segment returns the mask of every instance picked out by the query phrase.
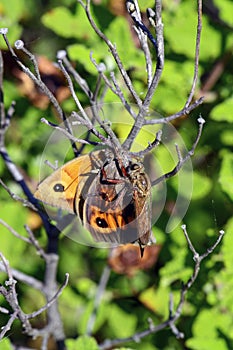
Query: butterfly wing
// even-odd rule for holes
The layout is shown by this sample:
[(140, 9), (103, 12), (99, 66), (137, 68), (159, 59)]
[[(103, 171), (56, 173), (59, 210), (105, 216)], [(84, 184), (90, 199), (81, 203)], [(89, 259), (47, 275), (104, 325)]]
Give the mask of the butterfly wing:
[(83, 214), (83, 221), (84, 225), (91, 233), (95, 241), (109, 242), (112, 246), (136, 241), (139, 236), (137, 218), (136, 203), (135, 205), (133, 185), (129, 179), (119, 174), (119, 172), (114, 161), (104, 167), (106, 175), (106, 180), (102, 181), (100, 174), (95, 177), (84, 201)]
[(81, 156), (68, 162), (64, 165), (55, 171), (49, 176), (39, 184), (37, 190), (34, 195), (35, 197), (43, 202), (48, 204), (68, 211), (75, 214), (75, 204), (76, 198), (79, 198), (80, 194), (85, 183), (89, 177), (91, 172), (99, 166), (98, 163), (99, 156), (101, 151), (97, 151), (95, 152)]
[(152, 235), (151, 228), (151, 215), (152, 211), (151, 190), (151, 185), (150, 180), (147, 174), (145, 173), (143, 165), (139, 163), (133, 164), (129, 171), (129, 177), (132, 183), (133, 187), (133, 196), (135, 205), (136, 219), (138, 234), (138, 242), (141, 247), (153, 243), (155, 243), (155, 239)]

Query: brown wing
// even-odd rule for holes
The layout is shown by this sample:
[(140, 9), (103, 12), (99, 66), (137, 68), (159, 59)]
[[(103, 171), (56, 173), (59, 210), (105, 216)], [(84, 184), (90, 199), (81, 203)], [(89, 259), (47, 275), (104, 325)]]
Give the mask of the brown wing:
[(136, 213), (136, 218), (138, 230), (138, 242), (141, 247), (155, 242), (151, 232), (151, 214), (152, 210), (151, 205), (152, 207), (151, 196), (151, 185), (150, 180), (147, 174), (145, 173), (143, 165), (139, 163), (135, 163), (137, 164), (132, 164), (131, 169), (129, 169), (129, 177), (133, 185), (134, 193), (133, 195), (135, 203)]
[[(139, 198), (141, 203), (136, 203), (137, 195), (134, 190), (135, 185), (130, 179), (119, 174), (119, 172), (113, 160), (111, 163), (104, 167), (104, 171), (106, 174), (106, 180), (102, 182), (100, 175), (96, 176), (86, 194), (86, 198), (84, 199), (83, 214), (83, 221), (84, 225), (91, 233), (95, 241), (101, 242), (107, 242), (113, 245), (123, 244), (136, 241), (139, 237), (147, 233), (148, 229), (144, 222), (145, 217), (148, 213), (147, 206), (149, 210), (149, 202), (143, 198)], [(138, 223), (143, 222), (143, 225)]]
[(93, 169), (97, 168), (97, 160), (99, 157), (101, 151), (98, 151), (82, 156), (68, 162), (64, 165), (55, 171), (38, 185), (37, 191), (35, 192), (34, 197), (48, 204), (68, 211), (75, 214), (75, 198), (79, 196), (82, 189), (85, 183), (89, 177), (90, 173)]

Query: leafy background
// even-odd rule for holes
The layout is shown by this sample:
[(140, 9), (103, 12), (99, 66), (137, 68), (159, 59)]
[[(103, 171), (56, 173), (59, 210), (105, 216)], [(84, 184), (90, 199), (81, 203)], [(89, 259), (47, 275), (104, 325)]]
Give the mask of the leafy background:
[[(206, 121), (204, 132), (193, 160), (194, 174), (194, 186), (191, 204), (183, 221), (187, 226), (191, 239), (199, 252), (204, 252), (215, 240), (220, 229), (224, 229), (226, 233), (222, 244), (203, 265), (198, 279), (188, 294), (183, 314), (178, 323), (179, 329), (185, 333), (185, 339), (177, 340), (169, 329), (143, 339), (141, 343), (127, 343), (128, 349), (156, 350), (193, 349), (202, 350), (216, 349), (220, 350), (233, 349), (233, 220), (232, 216), (233, 182), (233, 90), (233, 67), (232, 63), (233, 47), (233, 4), (231, 0), (205, 1), (200, 61), (200, 77), (195, 98), (205, 94), (205, 102), (188, 117), (176, 122), (176, 127), (189, 148), (192, 144), (197, 131), (197, 118), (200, 112)], [(168, 205), (153, 229), (161, 248), (157, 263), (148, 271), (140, 270), (130, 277), (112, 271), (108, 285), (99, 309), (94, 331), (95, 338), (100, 342), (107, 338), (126, 337), (146, 328), (148, 316), (157, 324), (168, 316), (168, 294), (173, 291), (176, 302), (182, 281), (186, 281), (191, 273), (193, 265), (192, 257), (179, 226), (170, 234), (163, 233), (170, 212)], [(96, 81), (96, 72), (88, 57), (91, 50), (97, 62), (104, 62), (109, 70), (117, 72), (114, 62), (105, 46), (90, 28), (81, 7), (73, 0), (48, 1), (2, 0), (0, 5), (1, 27), (9, 27), (9, 38), (11, 43), (20, 38), (24, 40), (28, 48), (40, 57), (44, 56), (54, 62), (57, 50), (66, 48), (79, 73), (85, 77), (92, 87)], [(195, 44), (196, 18), (196, 2), (189, 0), (179, 1), (163, 0), (163, 15), (166, 59), (162, 79), (154, 97), (151, 108), (165, 116), (178, 111), (184, 104), (191, 85)], [(60, 261), (58, 279), (62, 284), (65, 272), (70, 272), (70, 282), (60, 298), (60, 308), (67, 336), (69, 349), (97, 349), (95, 340), (84, 337), (74, 338), (84, 334), (98, 283), (107, 258), (107, 252), (77, 244), (63, 236), (59, 246)], [(50, 131), (39, 122), (42, 115), (51, 120), (56, 119), (52, 109), (41, 95), (32, 96), (8, 53), (4, 50), (5, 68), (5, 78), (4, 87), (6, 108), (12, 100), (16, 101), (16, 114), (7, 135), (8, 152), (24, 174), (33, 192), (37, 184), (41, 154)], [(93, 15), (100, 28), (117, 46), (120, 55), (131, 75), (138, 92), (145, 91), (146, 86), (143, 55), (135, 43), (122, 2), (104, 1), (95, 1)], [(43, 265), (32, 248), (11, 236), (7, 230), (1, 227), (0, 247), (12, 266), (39, 278), (43, 279)], [(1, 218), (23, 235), (25, 221), (33, 228), (41, 244), (46, 247), (46, 238), (37, 217), (19, 204), (12, 201), (1, 187), (0, 192)], [(44, 301), (39, 293), (18, 283), (18, 293), (24, 310), (30, 312), (43, 305)], [(19, 194), (20, 190), (11, 178), (2, 161), (0, 161), (0, 175), (12, 190)], [(36, 343), (31, 344), (21, 333), (20, 326), (16, 323), (10, 337), (14, 341), (36, 347)], [(45, 74), (49, 84), (58, 92), (58, 88), (65, 90), (65, 83), (60, 76)], [(167, 204), (175, 202), (177, 187), (172, 178), (168, 183)], [(69, 113), (74, 107), (73, 101), (67, 96), (61, 103)], [(170, 163), (159, 149), (156, 157), (169, 168)], [(0, 349), (11, 349), (9, 339), (5, 338), (0, 344)], [(153, 1), (141, 2), (141, 9), (145, 11), (145, 6), (153, 6)], [(106, 96), (106, 102), (113, 102), (115, 98), (109, 91)], [(43, 315), (34, 321), (39, 327), (45, 320)], [(84, 105), (89, 103), (81, 92), (80, 98)], [(46, 72), (50, 66), (46, 60), (42, 65)], [(1, 326), (7, 322), (3, 316), (0, 320)], [(1, 39), (1, 48), (5, 50), (5, 45)], [(0, 301), (4, 306), (3, 297)]]

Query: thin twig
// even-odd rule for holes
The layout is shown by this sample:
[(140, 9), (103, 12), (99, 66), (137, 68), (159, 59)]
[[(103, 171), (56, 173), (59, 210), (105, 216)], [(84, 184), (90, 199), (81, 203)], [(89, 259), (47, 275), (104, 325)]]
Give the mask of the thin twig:
[(0, 217), (0, 224), (4, 226), (7, 230), (17, 238), (18, 238), (25, 242), (30, 244), (31, 243), (29, 239), (28, 238), (21, 235), (16, 231), (8, 224), (3, 220)]
[(16, 320), (17, 316), (17, 311), (14, 311), (10, 318), (9, 319), (7, 323), (3, 328), (2, 326), (2, 330), (0, 334), (0, 340), (3, 339), (3, 338), (8, 331), (10, 330), (13, 323)]
[(35, 70), (36, 76), (38, 80), (41, 80), (41, 78), (39, 70), (38, 63), (36, 59), (34, 54), (33, 54), (28, 50), (26, 49), (22, 40), (17, 40), (15, 43), (15, 48), (22, 51), (23, 52), (28, 56), (32, 63)]
[(69, 278), (69, 274), (67, 272), (65, 275), (65, 279), (62, 285), (61, 286), (50, 300), (42, 307), (38, 310), (30, 314), (27, 314), (27, 318), (29, 319), (34, 318), (39, 315), (46, 310), (48, 310), (55, 301), (57, 301), (58, 298), (62, 293), (65, 287), (67, 286)]
[[(83, 139), (79, 139), (74, 136), (64, 128), (47, 120), (46, 118), (41, 118), (41, 122), (59, 131), (65, 135), (67, 136), (67, 138), (74, 142), (81, 143), (81, 144), (96, 145), (103, 145), (105, 144), (100, 142), (96, 142), (88, 141)], [(74, 113), (73, 111), (72, 116), (77, 118), (80, 117), (75, 111)], [(98, 137), (101, 138), (100, 133), (98, 133)], [(104, 137), (104, 141), (106, 140)], [(84, 120), (83, 123), (84, 125)]]
[(149, 87), (144, 100), (141, 106), (133, 126), (128, 134), (127, 138), (123, 144), (123, 147), (129, 150), (131, 147), (136, 137), (142, 128), (145, 123), (145, 119), (148, 114), (151, 101), (159, 82), (162, 72), (164, 64), (164, 49), (163, 28), (162, 17), (161, 15), (162, 11), (162, 7), (161, 0), (156, 0), (156, 35), (157, 41), (156, 45), (157, 49), (157, 60), (155, 72), (150, 87)]
[(122, 61), (121, 61), (115, 46), (112, 43), (97, 26), (91, 14), (90, 9), (90, 0), (86, 0), (86, 5), (80, 0), (76, 0), (79, 2), (86, 12), (87, 17), (92, 27), (98, 36), (106, 43), (109, 48), (112, 55), (115, 60), (115, 61), (122, 76), (129, 91), (133, 97), (135, 101), (138, 106), (141, 106), (142, 102), (141, 100), (134, 89), (130, 78), (123, 65)]
[(101, 65), (98, 65), (93, 56), (91, 52), (90, 57), (91, 61), (99, 72), (99, 73), (105, 84), (120, 100), (125, 108), (135, 120), (136, 116), (136, 115), (134, 111), (126, 100), (122, 91), (119, 85), (116, 80), (114, 72), (110, 72), (110, 76), (114, 85), (114, 87), (112, 84), (108, 78), (104, 73), (104, 70), (99, 71), (99, 66)]
[[(134, 27), (139, 39), (142, 50), (143, 51), (146, 63), (147, 79), (147, 83), (149, 87), (151, 85), (152, 77), (152, 60), (147, 40), (148, 33), (150, 36), (150, 33), (142, 22), (142, 20), (139, 8), (138, 3), (136, 0), (132, 1), (133, 0), (130, 0), (126, 1), (126, 7), (128, 11), (128, 12), (135, 23), (135, 27)], [(145, 30), (146, 32), (147, 34), (145, 34)], [(157, 42), (156, 45), (157, 47)]]
[(195, 150), (202, 134), (203, 128), (205, 121), (201, 116), (198, 118), (198, 122), (199, 126), (197, 135), (195, 140), (190, 151), (189, 150), (183, 158), (181, 155), (178, 147), (176, 144), (176, 149), (178, 157), (178, 162), (174, 169), (169, 172), (165, 174), (164, 174), (157, 179), (152, 182), (152, 186), (154, 186), (161, 182), (162, 181), (171, 177), (172, 177), (177, 174), (185, 162), (192, 156), (193, 156)]
[(46, 259), (46, 254), (42, 247), (39, 244), (39, 243), (35, 237), (32, 231), (27, 224), (26, 226), (25, 224), (25, 228), (29, 236), (29, 242), (35, 247), (37, 252), (38, 252), (39, 256), (43, 258), (45, 261)]
[(88, 98), (92, 99), (92, 93), (90, 89), (86, 80), (82, 78), (79, 74), (73, 67), (69, 60), (68, 61), (67, 55), (65, 50), (59, 50), (57, 54), (57, 58), (58, 60), (62, 60), (65, 66), (68, 71), (73, 77), (76, 82), (84, 92), (86, 94)]
[(137, 152), (130, 152), (131, 155), (137, 157), (142, 158), (147, 154), (153, 149), (157, 147), (160, 144), (162, 135), (162, 130), (160, 130), (156, 133), (156, 137), (154, 141), (150, 143), (148, 143), (148, 147), (141, 151)]
[[(12, 276), (18, 281), (22, 282), (26, 284), (31, 287), (35, 288), (36, 290), (43, 291), (43, 283), (35, 278), (24, 273), (15, 269), (11, 269)], [(5, 272), (7, 272), (5, 267), (6, 266), (1, 263), (0, 264), (0, 271)]]
[(133, 341), (137, 341), (138, 342), (142, 339), (151, 334), (154, 334), (168, 327), (170, 328), (173, 333), (178, 338), (183, 338), (184, 334), (177, 329), (175, 323), (181, 315), (183, 308), (185, 300), (185, 296), (195, 281), (199, 273), (202, 260), (212, 253), (216, 247), (220, 244), (224, 234), (224, 231), (220, 231), (218, 237), (216, 241), (206, 252), (201, 255), (198, 254), (193, 246), (186, 230), (186, 226), (183, 224), (182, 229), (187, 240), (188, 245), (193, 254), (194, 261), (195, 263), (194, 267), (193, 272), (187, 283), (183, 284), (182, 288), (180, 292), (180, 298), (177, 306), (174, 312), (173, 309), (173, 298), (174, 297), (170, 296), (169, 303), (169, 312), (168, 319), (162, 323), (155, 326), (151, 320), (149, 320), (149, 328), (143, 331), (136, 333), (129, 337), (124, 338), (120, 338), (112, 340), (106, 339), (102, 344), (98, 345), (101, 350), (109, 350), (114, 347)]
[(162, 118), (158, 119), (149, 119), (144, 121), (145, 125), (164, 124), (168, 123), (183, 116), (188, 115), (189, 115), (191, 111), (195, 109), (204, 102), (204, 97), (201, 97), (193, 103), (188, 107), (186, 109), (186, 107), (184, 108), (180, 111), (167, 117)]
[(0, 179), (0, 183), (8, 193), (11, 197), (13, 199), (22, 203), (23, 205), (24, 206), (29, 208), (35, 211), (39, 210), (30, 202), (28, 200), (17, 195), (9, 189), (9, 187), (1, 180), (3, 179)]
[[(1, 136), (1, 128), (2, 130), (5, 126), (5, 116), (4, 101), (3, 84), (4, 65), (3, 58), (1, 50), (0, 51), (0, 138)], [(1, 145), (1, 141), (0, 143)]]
[[(23, 64), (14, 51), (8, 40), (7, 35), (3, 32), (3, 37), (8, 48), (11, 53), (12, 56), (25, 74), (42, 90), (44, 94), (48, 96), (49, 99), (54, 106), (62, 120), (63, 118), (63, 112), (56, 98), (55, 97), (41, 79), (40, 79), (31, 72), (30, 69)], [(19, 46), (19, 41), (17, 41), (17, 48), (18, 46), (21, 50), (24, 45), (23, 41), (21, 39), (21, 46)]]
[(193, 98), (195, 90), (198, 77), (199, 65), (200, 45), (201, 36), (202, 26), (202, 0), (198, 0), (198, 8), (197, 15), (198, 18), (197, 29), (196, 41), (195, 56), (194, 73), (192, 85), (190, 92), (190, 93), (186, 102), (184, 108), (187, 108), (190, 104)]
[(110, 267), (107, 264), (103, 270), (101, 277), (96, 294), (95, 298), (94, 303), (93, 311), (88, 321), (87, 326), (86, 332), (88, 335), (92, 334), (96, 318), (99, 305), (100, 305), (102, 297), (107, 285), (107, 283), (109, 279), (111, 271)]
[(67, 80), (69, 89), (71, 93), (71, 95), (81, 115), (86, 121), (90, 123), (90, 121), (78, 98), (78, 97), (75, 92), (74, 88), (73, 83), (70, 76), (64, 66), (62, 60), (58, 60), (58, 64), (62, 72)]

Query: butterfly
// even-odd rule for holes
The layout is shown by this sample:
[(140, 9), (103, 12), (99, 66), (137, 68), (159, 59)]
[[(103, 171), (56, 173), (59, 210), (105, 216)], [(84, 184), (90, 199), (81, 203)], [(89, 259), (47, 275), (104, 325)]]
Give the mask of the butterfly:
[(143, 164), (137, 160), (131, 160), (126, 167), (122, 165), (122, 162), (115, 156), (104, 150), (97, 150), (85, 155), (82, 155), (68, 162), (54, 172), (39, 184), (34, 196), (43, 202), (65, 210), (78, 216), (85, 228), (89, 231), (96, 242), (106, 242), (113, 246), (122, 244), (138, 242), (142, 255), (144, 246), (154, 243), (154, 239), (151, 232), (151, 185), (150, 180), (144, 169)]

